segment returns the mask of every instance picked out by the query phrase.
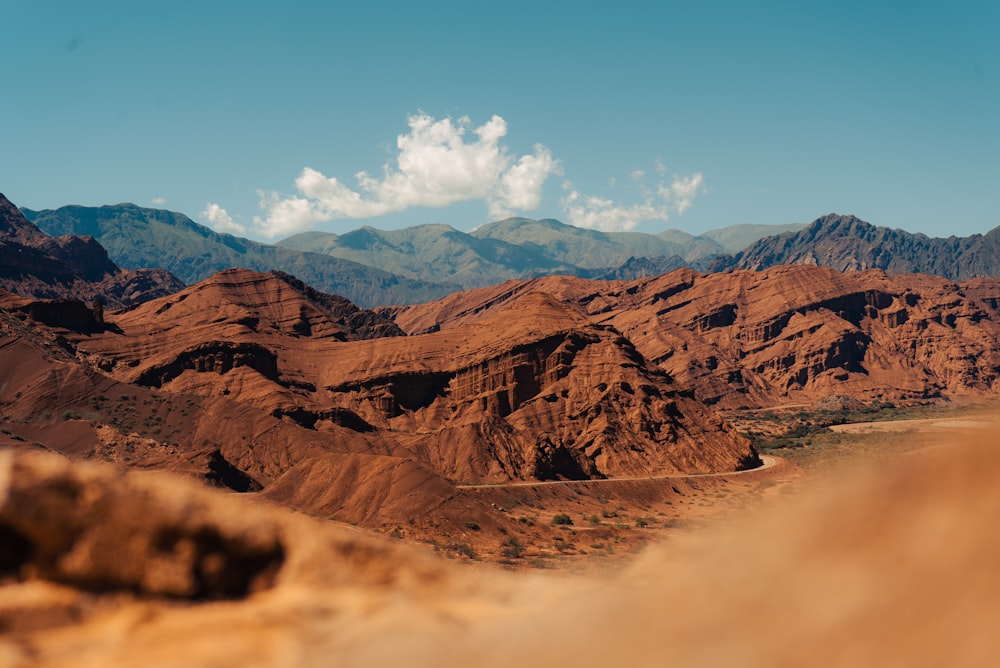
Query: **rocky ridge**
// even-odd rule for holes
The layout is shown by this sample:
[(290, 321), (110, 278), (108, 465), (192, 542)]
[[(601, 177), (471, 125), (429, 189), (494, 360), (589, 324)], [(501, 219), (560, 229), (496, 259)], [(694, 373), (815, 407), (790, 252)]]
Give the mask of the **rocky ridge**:
[(181, 292), (113, 316), (115, 331), (65, 336), (80, 356), (120, 381), (179, 394), (226, 397), (318, 433), (345, 428), (392, 452), (403, 452), (449, 479), (467, 481), (658, 474), (685, 471), (733, 470), (756, 459), (747, 445), (655, 369), (650, 369), (629, 342), (612, 329), (593, 324), (577, 310), (541, 293), (497, 313), (493, 318), (456, 330), (405, 337), (384, 317), (368, 312), (363, 329), (350, 330), (317, 307), (314, 299), (281, 276), (232, 269)]
[(612, 327), (633, 344), (638, 353), (704, 402), (732, 408), (816, 401), (830, 394), (846, 394), (870, 401), (905, 401), (966, 394), (992, 395), (1000, 391), (1000, 279), (978, 279), (958, 284), (942, 278), (923, 275), (894, 276), (878, 270), (845, 274), (824, 267), (788, 266), (760, 272), (738, 271), (705, 275), (683, 269), (645, 280), (600, 282), (564, 277), (550, 277), (457, 294), (430, 304), (381, 309), (410, 334), (468, 325), (537, 291), (579, 308), (593, 323)]
[(922, 234), (912, 234), (902, 230), (874, 226), (853, 216), (832, 213), (817, 219), (802, 230), (760, 239), (734, 256), (716, 259), (709, 267), (714, 271), (730, 268), (759, 270), (781, 265), (801, 264), (831, 267), (840, 271), (861, 271), (869, 269), (881, 269), (894, 274), (920, 273), (937, 275), (954, 280), (1000, 276), (1000, 226), (983, 235), (977, 234), (967, 237), (932, 238)]
[(182, 289), (183, 283), (167, 271), (160, 269), (145, 269), (123, 270), (111, 261), (103, 247), (93, 237), (69, 235), (54, 237), (48, 236), (27, 220), (12, 203), (0, 193), (0, 289), (45, 299), (70, 298), (101, 302), (111, 307), (130, 305)]

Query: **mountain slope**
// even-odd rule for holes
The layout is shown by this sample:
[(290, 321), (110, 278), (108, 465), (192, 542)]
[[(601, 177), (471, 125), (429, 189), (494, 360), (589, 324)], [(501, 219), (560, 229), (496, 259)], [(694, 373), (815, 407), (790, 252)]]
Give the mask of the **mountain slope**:
[(692, 261), (723, 252), (723, 247), (709, 239), (692, 236), (676, 230), (669, 230), (657, 235), (638, 233), (610, 233), (568, 225), (552, 219), (536, 220), (512, 218), (481, 226), (471, 233), (477, 237), (500, 240), (531, 249), (557, 260), (586, 269), (600, 269), (620, 266), (633, 257), (666, 257), (677, 255)]
[(776, 224), (772, 225), (742, 224), (729, 226), (708, 231), (700, 235), (716, 242), (728, 253), (735, 253), (742, 250), (753, 243), (763, 238), (798, 231), (807, 226), (795, 222), (794, 224)]
[(238, 267), (259, 271), (280, 270), (294, 275), (324, 292), (342, 295), (361, 305), (407, 303), (440, 297), (458, 288), (405, 278), (363, 265), (318, 253), (309, 253), (256, 242), (226, 234), (219, 234), (179, 213), (139, 207), (131, 203), (98, 207), (66, 206), (57, 210), (23, 211), (26, 217), (47, 233), (90, 235), (99, 241), (118, 264), (128, 268), (161, 267), (170, 271), (189, 284), (196, 283), (221, 270)]
[(926, 273), (957, 280), (979, 277), (1000, 276), (1000, 226), (985, 234), (966, 237), (930, 238), (924, 235), (874, 226), (853, 216), (830, 214), (816, 220), (805, 229), (759, 240), (732, 258), (717, 264), (714, 268), (730, 267), (758, 270), (780, 265), (799, 264), (827, 266), (842, 271), (856, 271), (868, 269), (881, 269), (894, 273)]
[(280, 241), (279, 245), (291, 249), (324, 253), (420, 280), (457, 283), (466, 288), (480, 287), (509, 279), (548, 273), (573, 273), (576, 267), (551, 258), (532, 249), (491, 238), (481, 238), (454, 229), (446, 225), (422, 225), (402, 229), (384, 231), (367, 226), (342, 235), (320, 232), (304, 232)]
[(104, 248), (92, 237), (69, 235), (54, 237), (47, 235), (26, 219), (12, 203), (0, 193), (0, 288), (22, 295), (46, 298), (71, 298), (102, 302), (111, 307), (127, 306), (177, 291), (184, 287), (180, 280), (163, 269), (123, 270), (112, 262)]
[(737, 225), (694, 236), (678, 230), (667, 230), (656, 235), (640, 233), (608, 233), (580, 228), (549, 219), (539, 221), (522, 218), (512, 218), (485, 225), (467, 234), (445, 225), (423, 225), (397, 230), (380, 230), (368, 226), (342, 235), (313, 231), (301, 233), (280, 241), (278, 245), (298, 250), (319, 252), (357, 262), (416, 279), (460, 284), (465, 289), (494, 285), (509, 279), (554, 274), (565, 274), (591, 278), (635, 278), (668, 271), (681, 266), (701, 266), (713, 256), (742, 249), (746, 244), (767, 235), (802, 227), (798, 226)]

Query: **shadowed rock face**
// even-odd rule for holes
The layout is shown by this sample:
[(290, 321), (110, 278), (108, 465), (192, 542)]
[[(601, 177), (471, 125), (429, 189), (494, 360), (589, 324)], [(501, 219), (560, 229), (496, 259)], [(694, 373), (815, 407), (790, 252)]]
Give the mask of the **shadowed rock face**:
[(703, 275), (685, 269), (647, 280), (624, 282), (594, 282), (564, 277), (552, 277), (462, 293), (428, 304), (382, 310), (410, 334), (464, 327), (535, 292), (544, 292), (578, 308), (594, 322), (613, 328), (629, 340), (639, 354), (704, 401), (730, 407), (771, 405), (799, 400), (812, 402), (830, 394), (846, 394), (869, 400), (904, 400), (963, 394), (993, 395), (1000, 389), (1000, 279), (979, 279), (961, 284), (925, 275), (892, 276), (879, 271), (842, 274), (825, 267), (779, 267), (763, 272), (733, 272)]
[(758, 240), (732, 257), (719, 258), (712, 269), (719, 270), (730, 268), (760, 270), (782, 265), (798, 264), (830, 267), (839, 271), (857, 271), (880, 269), (897, 274), (923, 273), (936, 275), (955, 280), (1000, 276), (1000, 227), (982, 235), (977, 234), (967, 237), (934, 238), (872, 225), (853, 216), (830, 214), (817, 219), (804, 229)]
[(68, 329), (80, 333), (91, 333), (99, 331), (104, 328), (103, 307), (100, 303), (89, 306), (78, 300), (7, 300), (2, 301), (8, 304), (12, 311), (26, 314), (30, 318), (49, 327)]
[(142, 386), (158, 388), (181, 375), (186, 369), (200, 373), (212, 372), (222, 375), (239, 366), (254, 370), (269, 380), (276, 380), (278, 376), (276, 355), (265, 347), (250, 343), (236, 343), (224, 341), (212, 341), (193, 346), (180, 352), (172, 362), (147, 368), (135, 379), (135, 383)]

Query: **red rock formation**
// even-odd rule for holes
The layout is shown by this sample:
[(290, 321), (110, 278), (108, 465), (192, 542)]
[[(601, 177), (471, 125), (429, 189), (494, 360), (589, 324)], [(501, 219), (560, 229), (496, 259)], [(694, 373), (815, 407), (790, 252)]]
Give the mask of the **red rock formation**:
[[(678, 390), (663, 373), (648, 367), (629, 341), (608, 328), (595, 325), (576, 309), (539, 293), (486, 320), (448, 333), (358, 340), (358, 332), (331, 318), (315, 294), (283, 276), (232, 269), (179, 293), (110, 317), (116, 330), (93, 336), (69, 338), (82, 356), (123, 382), (204, 396), (224, 396), (316, 432), (333, 433), (346, 429), (383, 444), (384, 450), (410, 458), (451, 479), (465, 481), (568, 477), (636, 476), (687, 471), (734, 470), (757, 459), (747, 444)], [(370, 312), (364, 319), (366, 333), (379, 318)]]
[(830, 394), (847, 394), (867, 399), (902, 400), (948, 395), (994, 394), (1000, 390), (1000, 279), (980, 279), (962, 284), (924, 275), (890, 276), (878, 270), (843, 274), (827, 268), (796, 266), (757, 272), (742, 271), (705, 275), (682, 269), (657, 278), (627, 282), (593, 282), (565, 277), (551, 277), (456, 294), (430, 304), (382, 310), (410, 334), (464, 327), (534, 292), (544, 292), (582, 309), (593, 322), (616, 328), (647, 361), (657, 365), (703, 400), (729, 407), (769, 405), (799, 401), (813, 401)]

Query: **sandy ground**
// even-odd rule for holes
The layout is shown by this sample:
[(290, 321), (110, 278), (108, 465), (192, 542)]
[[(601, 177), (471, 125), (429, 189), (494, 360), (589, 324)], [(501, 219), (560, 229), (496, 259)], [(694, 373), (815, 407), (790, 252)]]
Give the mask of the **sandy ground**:
[[(1000, 575), (995, 560), (1000, 550), (1000, 484), (1000, 436), (994, 416), (964, 416), (961, 430), (938, 418), (942, 447), (927, 450), (792, 493), (766, 494), (778, 487), (773, 471), (759, 473), (757, 502), (692, 530), (674, 531), (620, 568), (597, 577), (539, 570), (516, 574), (494, 567), (437, 559), (429, 549), (372, 539), (359, 532), (298, 515), (280, 515), (237, 498), (174, 490), (174, 482), (138, 487), (156, 509), (157, 493), (174, 503), (207, 503), (222, 523), (235, 511), (234, 527), (273, 525), (289, 552), (272, 586), (235, 600), (195, 603), (127, 592), (97, 593), (38, 577), (0, 587), (0, 666), (510, 666), (665, 666), (994, 666), (1000, 651)], [(644, 482), (623, 482), (617, 494), (649, 495)], [(564, 486), (514, 490), (524, 494), (565, 494)], [(698, 491), (709, 500), (712, 488), (707, 479)], [(104, 491), (119, 484), (102, 478)], [(0, 471), (0, 489), (11, 484)]]
[(966, 418), (951, 418), (947, 419), (937, 418), (869, 422), (834, 425), (829, 428), (833, 431), (839, 433), (901, 432), (921, 432), (936, 431), (949, 432), (955, 430), (982, 429), (995, 429), (1000, 430), (1000, 417), (992, 418), (988, 415), (978, 417), (974, 419)]

